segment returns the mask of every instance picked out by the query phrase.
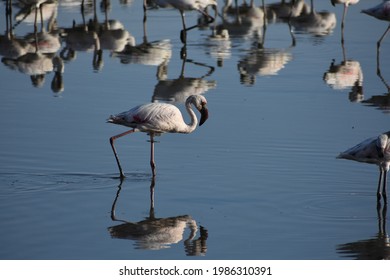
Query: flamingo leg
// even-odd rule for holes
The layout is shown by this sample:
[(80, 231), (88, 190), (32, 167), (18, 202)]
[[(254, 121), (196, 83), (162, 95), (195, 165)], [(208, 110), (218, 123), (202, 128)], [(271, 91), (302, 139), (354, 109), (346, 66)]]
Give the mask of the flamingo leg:
[(381, 190), (382, 182), (383, 172), (381, 167), (379, 168), (380, 170), (379, 179), (378, 183), (377, 194), (377, 201), (380, 201), (381, 197)]
[(348, 8), (348, 7), (345, 3), (344, 7), (342, 19), (341, 26), (341, 43), (344, 44), (344, 34), (345, 20)]
[(187, 35), (187, 31), (185, 21), (185, 16), (184, 12), (180, 10), (180, 13), (182, 21), (183, 28), (180, 33), (180, 38), (183, 44), (186, 44)]
[[(180, 38), (183, 44), (186, 44), (187, 35), (187, 31), (191, 30), (199, 26), (199, 24), (197, 24), (187, 28), (185, 22), (185, 16), (184, 11), (180, 11), (181, 16), (182, 20), (183, 29), (182, 29), (180, 34)], [(208, 24), (209, 24), (215, 21), (215, 18), (209, 15), (208, 13), (200, 9), (199, 10), (196, 10), (208, 19), (209, 20), (205, 23)], [(217, 16), (217, 9), (216, 7), (212, 7), (215, 9), (215, 17)]]
[(113, 152), (115, 156), (116, 160), (120, 173), (120, 177), (121, 179), (125, 178), (125, 176), (122, 169), (114, 144), (114, 141), (119, 138), (128, 134), (136, 132), (136, 130), (134, 129), (127, 131), (117, 135), (113, 136), (110, 138), (110, 142)]
[(379, 63), (380, 65), (380, 49), (381, 43), (384, 38), (390, 30), (390, 23), (388, 27), (378, 41), (377, 44), (377, 73), (381, 78), (380, 68)]
[(385, 169), (383, 172), (383, 181), (382, 194), (385, 206), (386, 204), (387, 206), (387, 172)]
[(379, 51), (379, 49), (382, 41), (387, 34), (390, 30), (390, 23), (388, 27), (381, 37), (377, 43), (378, 53)]
[(154, 151), (154, 141), (155, 143), (152, 132), (150, 135), (151, 151), (150, 160), (150, 164), (151, 166), (153, 177), (153, 179), (156, 175), (155, 168)]
[(146, 36), (147, 32), (146, 31), (147, 15), (147, 5), (146, 0), (144, 0), (143, 5), (143, 10), (144, 14), (143, 21), (143, 27), (144, 37), (144, 41), (146, 41)]
[(154, 195), (155, 181), (155, 177), (153, 177), (151, 181), (150, 190), (150, 207), (149, 216), (154, 218), (155, 217), (154, 214)]

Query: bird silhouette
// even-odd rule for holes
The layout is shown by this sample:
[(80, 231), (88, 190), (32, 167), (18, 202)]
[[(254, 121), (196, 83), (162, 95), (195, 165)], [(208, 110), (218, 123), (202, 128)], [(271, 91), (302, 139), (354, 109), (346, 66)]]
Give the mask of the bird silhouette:
[[(381, 20), (388, 21), (390, 22), (390, 6), (390, 0), (386, 1), (384, 1), (380, 4), (372, 8), (362, 10), (362, 13), (369, 15)], [(381, 43), (384, 38), (390, 30), (390, 23), (389, 24), (387, 28), (383, 34), (377, 42), (377, 63), (378, 75), (380, 75), (379, 68), (379, 56)]]
[[(180, 34), (180, 38), (183, 44), (186, 44), (187, 32), (188, 31), (199, 26), (199, 24), (190, 27), (186, 27), (185, 18), (185, 12), (187, 11), (196, 10), (206, 18), (207, 18), (207, 24), (214, 22), (217, 15), (217, 0), (151, 0), (158, 6), (164, 8), (170, 7), (179, 10), (181, 16), (183, 29), (182, 29)], [(215, 18), (209, 15), (206, 10), (209, 5), (215, 10)], [(146, 12), (148, 5), (147, 0), (144, 0), (144, 6), (143, 4), (144, 14), (144, 25), (146, 21)]]
[[(390, 131), (383, 133), (378, 136), (367, 139), (353, 147), (339, 154), (338, 158), (351, 160), (378, 165), (380, 170), (377, 194), (378, 202), (382, 195), (385, 203), (387, 203), (386, 186), (387, 177), (387, 173), (390, 167)], [(383, 180), (383, 186), (381, 185)]]
[(121, 178), (125, 177), (114, 145), (114, 141), (119, 138), (128, 134), (136, 132), (145, 132), (150, 136), (151, 150), (150, 165), (151, 165), (153, 177), (155, 176), (154, 147), (154, 136), (158, 136), (163, 133), (182, 133), (187, 134), (193, 132), (197, 125), (198, 120), (192, 108), (192, 104), (202, 114), (199, 123), (199, 127), (207, 120), (208, 116), (207, 100), (201, 95), (192, 95), (187, 98), (185, 105), (187, 111), (190, 116), (191, 120), (189, 124), (185, 122), (179, 109), (175, 105), (164, 103), (149, 103), (135, 107), (125, 112), (115, 115), (111, 115), (107, 120), (108, 123), (122, 125), (133, 128), (130, 130), (111, 137), (110, 139), (110, 143), (115, 156), (120, 173)]

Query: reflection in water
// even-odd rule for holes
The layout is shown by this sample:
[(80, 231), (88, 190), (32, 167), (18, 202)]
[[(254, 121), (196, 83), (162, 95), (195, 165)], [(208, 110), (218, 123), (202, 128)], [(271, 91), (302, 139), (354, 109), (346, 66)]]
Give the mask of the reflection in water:
[(282, 69), (283, 69), (288, 62), (291, 61), (292, 57), (291, 53), (287, 50), (277, 49), (255, 48), (249, 52), (249, 54), (239, 61), (238, 65), (238, 69), (240, 74), (240, 82), (246, 85), (254, 85), (255, 83), (256, 75), (262, 76), (275, 75)]
[(207, 246), (206, 242), (208, 235), (207, 230), (200, 225), (200, 234), (199, 238), (195, 239), (198, 229), (197, 222), (188, 215), (182, 215), (174, 217), (162, 218), (156, 218), (155, 215), (154, 200), (155, 180), (153, 176), (151, 183), (150, 190), (150, 204), (149, 217), (141, 221), (133, 222), (118, 219), (116, 215), (116, 206), (120, 195), (122, 182), (119, 184), (116, 196), (112, 206), (111, 215), (112, 220), (122, 222), (122, 224), (109, 227), (108, 230), (113, 238), (133, 240), (135, 241), (135, 249), (157, 250), (170, 248), (172, 244), (176, 244), (183, 240), (183, 236), (186, 228), (190, 230), (189, 237), (182, 243), (184, 243), (186, 255), (191, 256), (204, 256), (207, 251)]
[[(152, 99), (153, 102), (160, 101), (168, 102), (173, 104), (180, 103), (185, 103), (187, 99), (190, 95), (198, 95), (206, 93), (207, 91), (216, 87), (216, 83), (214, 80), (210, 81), (205, 80), (204, 78), (211, 75), (215, 68), (201, 63), (195, 62), (191, 60), (186, 58), (182, 58), (182, 65), (181, 72), (178, 79), (171, 79), (161, 78), (155, 87)], [(208, 68), (209, 70), (206, 74), (198, 78), (189, 77), (185, 77), (185, 65), (188, 63), (192, 63), (196, 65)]]
[(343, 244), (337, 246), (337, 251), (342, 257), (351, 258), (359, 260), (386, 260), (390, 259), (390, 239), (388, 235), (386, 230), (387, 208), (387, 203), (383, 207), (379, 202), (377, 206), (378, 224), (378, 232), (375, 237), (365, 240), (361, 240), (349, 243)]
[[(105, 12), (105, 21), (100, 24), (97, 18), (96, 5), (96, 0), (94, 0), (94, 10), (93, 17), (87, 24), (85, 20), (84, 9), (81, 10), (81, 12), (83, 23), (77, 26), (74, 21), (72, 28), (63, 28), (61, 34), (62, 37), (66, 45), (61, 52), (61, 56), (64, 60), (69, 61), (75, 59), (77, 51), (84, 52), (88, 52), (93, 51), (93, 66), (94, 70), (101, 70), (103, 66), (103, 50), (108, 50), (114, 52), (121, 52), (129, 42), (133, 42), (134, 38), (130, 34), (118, 20), (109, 20), (106, 7), (104, 10)], [(104, 5), (106, 5), (107, 1), (103, 1)]]
[(222, 68), (224, 61), (231, 58), (231, 52), (232, 44), (230, 38), (229, 33), (227, 29), (223, 29), (219, 30), (217, 29), (213, 29), (211, 34), (207, 39), (207, 43), (204, 44), (207, 49), (206, 53), (210, 55), (212, 57), (217, 60), (217, 65)]
[(35, 87), (39, 87), (43, 86), (45, 79), (46, 74), (50, 72), (54, 72), (54, 76), (52, 82), (52, 90), (55, 92), (59, 92), (63, 91), (63, 84), (62, 75), (64, 67), (62, 59), (57, 56), (53, 56), (53, 54), (31, 53), (26, 54), (15, 59), (7, 58), (3, 58), (2, 62), (12, 70), (17, 70), (22, 73), (30, 76), (32, 83)]
[[(227, 30), (230, 37), (235, 38), (251, 39), (253, 37), (262, 37), (262, 29), (265, 25), (265, 19), (264, 12), (263, 8), (257, 7), (254, 5), (254, 1), (251, 1), (251, 3), (248, 7), (246, 3), (242, 6), (231, 7), (231, 1), (227, 1), (224, 6), (222, 10), (222, 23), (216, 26), (216, 32), (221, 34), (223, 30)], [(228, 16), (231, 15), (232, 19)]]
[(310, 9), (309, 5), (304, 2), (306, 1), (302, 0), (292, 0), (288, 3), (284, 0), (279, 3), (275, 3), (267, 5), (267, 17), (269, 20), (273, 19), (280, 20), (284, 21), (289, 19), (298, 17), (302, 14), (306, 14), (309, 13)]
[(339, 154), (338, 158), (352, 160), (371, 164), (375, 164), (379, 166), (379, 179), (377, 191), (377, 197), (378, 201), (383, 197), (384, 203), (387, 203), (387, 194), (386, 192), (387, 176), (390, 166), (390, 131), (384, 133), (374, 137), (367, 139), (351, 148)]
[[(28, 34), (22, 38), (17, 38), (13, 32), (14, 26), (12, 28), (12, 9), (7, 10), (6, 14), (7, 20), (7, 28), (6, 35), (0, 37), (0, 53), (3, 57), (1, 62), (11, 70), (15, 70), (26, 75), (30, 76), (33, 86), (38, 87), (42, 87), (45, 81), (46, 74), (54, 71), (54, 76), (51, 85), (53, 92), (62, 92), (64, 88), (62, 76), (64, 69), (64, 65), (62, 59), (55, 54), (60, 48), (61, 44), (59, 35), (56, 29), (57, 4), (50, 1), (44, 3), (40, 2), (39, 3), (33, 2), (29, 3), (30, 11), (32, 5), (35, 10), (44, 6), (50, 7), (50, 12), (48, 17), (47, 32), (43, 25), (43, 14), (47, 14), (41, 8), (41, 31), (38, 32), (36, 17), (34, 21), (34, 33)], [(21, 18), (18, 23), (27, 18), (27, 16)]]
[(377, 74), (380, 79), (385, 86), (388, 92), (382, 95), (373, 95), (368, 99), (362, 101), (362, 103), (371, 106), (375, 107), (381, 110), (385, 113), (390, 113), (390, 87), (382, 75), (379, 62), (379, 58), (377, 64)]
[(346, 58), (346, 52), (343, 39), (341, 43), (343, 55), (343, 61), (339, 64), (335, 64), (335, 60), (333, 59), (329, 68), (324, 74), (323, 79), (329, 86), (336, 90), (342, 90), (350, 88), (349, 99), (352, 102), (360, 102), (364, 99), (363, 88), (363, 74), (360, 63), (357, 61)]
[(313, 0), (311, 0), (311, 7), (310, 12), (303, 13), (296, 17), (291, 17), (290, 21), (295, 30), (299, 32), (307, 33), (312, 34), (315, 36), (322, 36), (331, 34), (336, 25), (336, 15), (327, 11), (317, 12), (314, 8)]
[(200, 112), (201, 116), (199, 123), (199, 127), (207, 120), (208, 116), (207, 101), (202, 95), (192, 95), (187, 98), (185, 105), (187, 112), (190, 116), (191, 120), (189, 124), (185, 122), (179, 109), (175, 106), (171, 104), (161, 103), (149, 103), (137, 106), (125, 112), (120, 113), (116, 115), (111, 115), (106, 122), (134, 128), (133, 129), (111, 137), (110, 142), (112, 149), (114, 153), (119, 170), (121, 179), (125, 178), (114, 144), (115, 140), (123, 136), (136, 132), (146, 132), (150, 137), (151, 148), (150, 157), (150, 163), (153, 176), (156, 175), (155, 169), (154, 152), (154, 137), (159, 136), (163, 133), (180, 133), (189, 134), (195, 130), (198, 122), (196, 115), (191, 107), (193, 106)]
[(150, 42), (146, 41), (138, 45), (134, 43), (127, 44), (124, 49), (120, 52), (114, 52), (112, 57), (118, 57), (121, 63), (126, 64), (138, 64), (154, 66), (158, 66), (162, 69), (167, 65), (172, 55), (171, 45), (169, 40), (163, 40), (159, 41), (154, 41)]
[(325, 73), (323, 78), (325, 82), (335, 90), (343, 90), (347, 88), (351, 88), (351, 91), (349, 95), (350, 102), (358, 102), (362, 101), (364, 97), (363, 92), (363, 75), (361, 67), (359, 62), (354, 60), (343, 60), (340, 64), (336, 64), (333, 59), (329, 68)]
[(16, 22), (15, 27), (23, 21), (27, 23), (33, 23), (36, 31), (38, 22), (38, 13), (41, 24), (41, 28), (43, 28), (43, 22), (57, 15), (58, 3), (56, 0), (24, 0), (22, 1), (18, 1), (17, 4), (20, 9), (15, 16)]

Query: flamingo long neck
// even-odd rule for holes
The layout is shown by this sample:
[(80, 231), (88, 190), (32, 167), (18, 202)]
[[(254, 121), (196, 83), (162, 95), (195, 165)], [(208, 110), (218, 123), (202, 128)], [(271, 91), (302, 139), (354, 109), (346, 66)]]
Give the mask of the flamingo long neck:
[(191, 102), (187, 102), (186, 105), (186, 109), (191, 119), (190, 123), (186, 125), (183, 131), (183, 133), (190, 133), (195, 130), (196, 127), (198, 122), (196, 115), (192, 108), (192, 104)]

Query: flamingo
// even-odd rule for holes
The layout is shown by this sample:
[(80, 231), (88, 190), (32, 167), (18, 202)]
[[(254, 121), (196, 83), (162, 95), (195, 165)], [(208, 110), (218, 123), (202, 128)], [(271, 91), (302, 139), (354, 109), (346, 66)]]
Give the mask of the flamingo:
[[(160, 7), (164, 8), (171, 7), (175, 9), (179, 10), (181, 16), (183, 28), (180, 34), (180, 38), (183, 44), (186, 44), (187, 31), (188, 31), (199, 26), (199, 24), (186, 28), (185, 17), (185, 11), (195, 10), (205, 16), (208, 20), (207, 24), (214, 22), (217, 15), (217, 0), (151, 0)], [(205, 11), (208, 6), (212, 6), (215, 11), (215, 17), (212, 17)], [(147, 0), (144, 0), (143, 8), (144, 10), (144, 24), (146, 21)]]
[[(380, 200), (382, 194), (384, 201), (385, 205), (387, 202), (386, 189), (387, 173), (390, 167), (390, 131), (383, 133), (378, 136), (367, 139), (353, 147), (339, 154), (338, 158), (345, 159), (374, 164), (378, 165), (380, 170), (378, 186), (377, 193), (378, 203)], [(381, 192), (381, 185), (383, 190)], [(383, 180), (383, 187), (382, 185)]]
[(197, 125), (198, 120), (192, 108), (192, 104), (202, 114), (199, 123), (199, 127), (207, 120), (208, 116), (207, 100), (201, 95), (192, 95), (187, 98), (185, 103), (186, 109), (191, 119), (189, 125), (185, 122), (179, 109), (175, 105), (164, 103), (149, 103), (137, 106), (125, 112), (120, 113), (116, 115), (111, 115), (107, 120), (108, 123), (122, 125), (133, 128), (130, 130), (111, 137), (110, 139), (110, 143), (115, 156), (120, 173), (121, 180), (125, 177), (114, 145), (114, 141), (119, 138), (128, 134), (136, 132), (145, 132), (150, 136), (151, 150), (150, 163), (152, 170), (153, 177), (155, 177), (154, 146), (154, 136), (158, 136), (163, 133), (181, 133), (188, 134), (194, 131)]
[(341, 41), (344, 42), (344, 32), (345, 18), (347, 13), (348, 7), (349, 5), (353, 5), (358, 3), (361, 0), (331, 0), (332, 5), (334, 6), (337, 4), (343, 4), (344, 6), (342, 20), (341, 27), (342, 37)]
[[(388, 21), (390, 22), (390, 5), (390, 1), (388, 0), (384, 1), (380, 4), (372, 8), (362, 10), (362, 13), (369, 15), (381, 20)], [(377, 43), (377, 62), (379, 66), (379, 52), (380, 46), (382, 41), (389, 31), (390, 29), (390, 23), (389, 24), (389, 25), (383, 34), (380, 38)]]

